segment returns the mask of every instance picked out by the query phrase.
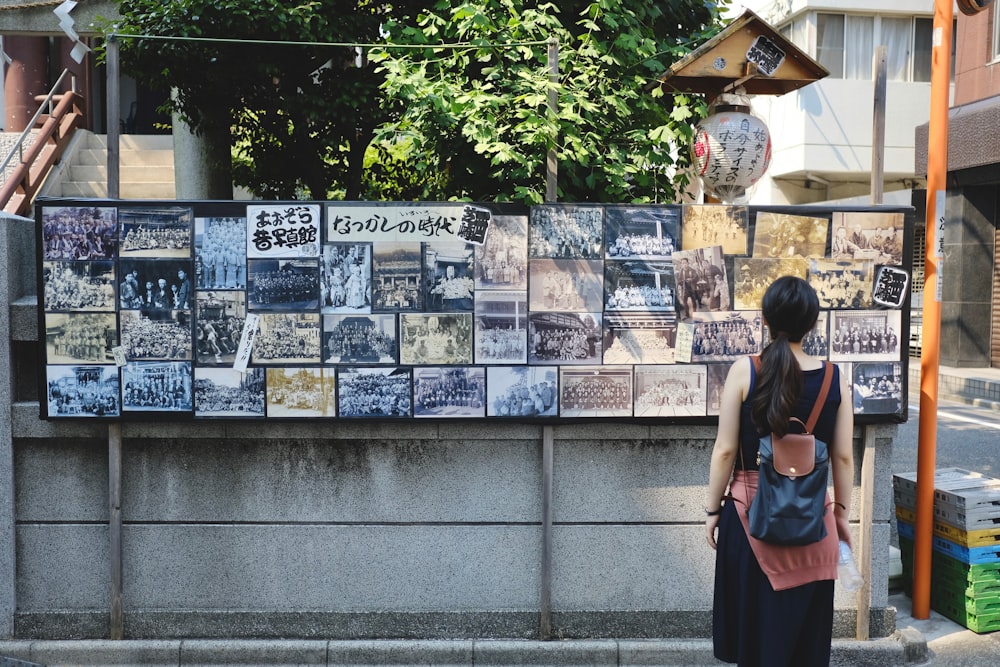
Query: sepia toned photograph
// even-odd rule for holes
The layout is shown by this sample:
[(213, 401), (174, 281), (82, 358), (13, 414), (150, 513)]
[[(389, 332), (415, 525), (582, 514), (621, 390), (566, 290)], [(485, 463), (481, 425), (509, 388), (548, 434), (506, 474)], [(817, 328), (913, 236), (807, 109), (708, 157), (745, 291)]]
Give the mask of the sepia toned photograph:
[(560, 395), (559, 400), (561, 416), (565, 418), (596, 417), (631, 417), (633, 412), (633, 372), (630, 366), (593, 366), (574, 368), (560, 368), (560, 377), (559, 381)]
[(902, 320), (900, 310), (852, 310), (850, 311), (831, 311), (830, 336), (831, 342), (830, 361), (839, 361), (867, 362), (875, 361), (898, 361), (900, 356), (899, 341)]
[(476, 299), (475, 326), (475, 364), (523, 364), (527, 362), (527, 331), (528, 313), (526, 293), (522, 291), (506, 291), (493, 290), (479, 292)]
[(558, 363), (563, 364), (600, 364), (602, 356), (602, 313), (547, 313), (543, 312), (529, 314), (528, 335), (528, 361), (532, 364)]
[(755, 310), (760, 309), (763, 296), (767, 288), (779, 277), (789, 275), (806, 279), (810, 261), (803, 258), (735, 258), (734, 263), (734, 309), (739, 310)]
[(606, 255), (607, 259), (652, 260), (669, 259), (675, 250), (679, 248), (679, 237), (681, 226), (681, 206), (640, 207), (608, 206), (605, 210), (605, 221)]
[(604, 207), (594, 205), (576, 205), (546, 204), (532, 207), (530, 212), (529, 257), (536, 258), (597, 260), (603, 258), (604, 218)]
[(320, 364), (321, 358), (320, 314), (316, 313), (263, 313), (260, 317), (257, 334), (254, 340), (251, 357), (253, 363), (266, 365), (281, 364)]
[(152, 319), (169, 318), (169, 310), (191, 310), (194, 300), (193, 284), (191, 277), (191, 260), (133, 259), (122, 259), (119, 264), (121, 275), (118, 289), (119, 307), (123, 310), (139, 310)]
[(425, 302), (425, 310), (432, 312), (472, 312), (474, 305), (475, 288), (474, 275), (474, 246), (470, 244), (437, 242), (426, 242), (424, 246), (424, 266), (423, 283), (426, 287)]
[(836, 309), (855, 309), (870, 308), (872, 304), (874, 266), (872, 262), (867, 262), (850, 260), (812, 259), (809, 263), (807, 280), (817, 293), (821, 308)]
[(391, 314), (378, 314), (374, 315), (323, 315), (323, 364), (398, 364), (398, 342), (396, 322), (396, 316)]
[(194, 219), (192, 209), (188, 207), (172, 206), (165, 207), (119, 208), (118, 213), (120, 240), (119, 256), (124, 259), (141, 257), (154, 258), (192, 258), (192, 231)]
[(485, 416), (485, 369), (480, 367), (422, 367), (413, 369), (413, 408), (414, 418), (472, 418)]
[(114, 361), (112, 350), (118, 342), (116, 319), (114, 313), (76, 313), (52, 314), (46, 313), (45, 318), (45, 331), (46, 359), (48, 364), (97, 364), (110, 363)]
[(759, 258), (816, 258), (825, 256), (828, 235), (829, 221), (825, 218), (762, 211), (756, 213), (754, 239), (752, 256)]
[(705, 365), (651, 366), (635, 366), (635, 383), (634, 416), (638, 418), (647, 417), (702, 416), (706, 414), (707, 392), (707, 370)]
[(323, 245), (320, 261), (320, 301), (322, 313), (370, 313), (372, 305), (372, 289), (371, 285), (372, 265), (371, 255), (372, 245), (368, 243), (331, 243)]
[(118, 227), (117, 208), (89, 206), (87, 207), (42, 207), (41, 212), (42, 223), (41, 230), (42, 255), (44, 260), (106, 260), (115, 259), (118, 254)]
[[(802, 343), (803, 351), (808, 355), (827, 360), (830, 354), (830, 342), (828, 333), (829, 311), (821, 310), (818, 314), (815, 326), (803, 336)], [(767, 347), (772, 340), (768, 325), (763, 324), (763, 342), (762, 347)]]
[(247, 315), (244, 291), (219, 290), (213, 291), (196, 292), (195, 311), (195, 361), (201, 365), (233, 365), (242, 335)]
[(195, 235), (194, 277), (196, 289), (241, 289), (246, 286), (247, 278), (246, 235), (246, 219), (242, 217), (210, 217), (206, 218), (196, 218), (194, 223)]
[(454, 314), (400, 314), (400, 364), (416, 365), (471, 364), (473, 356), (473, 344), (472, 335), (473, 315), (469, 313), (458, 313)]
[(42, 272), (44, 309), (48, 311), (115, 311), (115, 265), (113, 261), (64, 261), (44, 262)]
[(675, 345), (677, 333), (676, 317), (650, 313), (648, 314), (604, 314), (603, 364), (675, 364)]
[(266, 369), (266, 411), (268, 417), (283, 418), (312, 418), (333, 417), (336, 413), (336, 386), (334, 369), (294, 367)]
[(403, 368), (359, 368), (340, 369), (337, 374), (338, 416), (345, 418), (395, 418), (412, 417), (411, 384), (412, 370)]
[(191, 412), (193, 408), (192, 369), (190, 362), (138, 362), (126, 364), (122, 369), (122, 411), (127, 412)]
[(195, 367), (194, 375), (195, 415), (201, 417), (226, 417), (253, 418), (265, 416), (265, 369), (253, 368), (244, 373), (232, 368), (201, 368)]
[(140, 311), (120, 311), (121, 344), (126, 360), (172, 360), (183, 361), (192, 359), (192, 334), (191, 311), (167, 310), (150, 315)]
[(604, 302), (604, 310), (609, 311), (667, 311), (673, 313), (675, 309), (673, 264), (669, 262), (629, 261), (610, 261), (605, 261)]
[(725, 361), (733, 361), (742, 356), (757, 354), (761, 351), (762, 323), (759, 311), (735, 311), (724, 313), (698, 313), (695, 317), (691, 356), (692, 362)]
[(710, 416), (716, 416), (720, 414), (721, 408), (722, 393), (725, 381), (731, 368), (731, 364), (725, 363), (706, 364), (707, 378), (707, 409), (706, 414)]
[(603, 287), (604, 281), (602, 261), (538, 259), (531, 262), (529, 270), (529, 307), (534, 311), (573, 312), (594, 312), (603, 310)]
[(120, 415), (119, 392), (119, 377), (117, 367), (112, 365), (75, 365), (73, 366), (48, 366), (46, 370), (47, 391), (46, 402), (47, 416), (52, 417), (116, 417)]
[(707, 311), (728, 311), (733, 307), (731, 297), (732, 291), (729, 277), (721, 246), (715, 246), (691, 250), (675, 251), (673, 260), (674, 270), (676, 312), (683, 321), (690, 321), (696, 313)]
[(507, 367), (499, 366), (486, 368), (486, 375), (488, 391), (487, 410), (487, 417), (556, 417), (558, 413), (558, 368), (554, 366), (523, 366)]
[(898, 414), (902, 411), (903, 387), (901, 372), (901, 364), (897, 362), (889, 362), (879, 363), (863, 362), (852, 364), (852, 395), (855, 414)]
[(528, 245), (527, 216), (509, 215), (493, 215), (491, 224), (483, 245), (475, 247), (475, 266), (474, 277), (476, 290), (500, 289), (507, 290), (525, 290), (527, 286), (528, 264), (527, 253)]
[(319, 303), (319, 265), (316, 259), (254, 259), (248, 261), (248, 283), (247, 288), (249, 311), (318, 311)]
[(904, 215), (900, 212), (849, 212), (835, 211), (832, 215), (832, 223), (831, 258), (836, 259), (849, 259), (870, 261), (877, 264), (902, 265), (904, 222)]
[(423, 308), (422, 256), (420, 243), (378, 243), (373, 246), (372, 312), (420, 312)]
[(720, 246), (724, 255), (746, 255), (748, 242), (748, 221), (749, 215), (747, 207), (710, 204), (692, 204), (683, 206), (683, 217), (681, 249), (690, 250)]

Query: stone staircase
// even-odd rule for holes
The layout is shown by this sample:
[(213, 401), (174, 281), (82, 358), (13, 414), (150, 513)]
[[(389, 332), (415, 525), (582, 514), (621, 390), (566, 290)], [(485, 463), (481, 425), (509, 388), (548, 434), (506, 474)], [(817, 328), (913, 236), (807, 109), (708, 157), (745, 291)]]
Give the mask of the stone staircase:
[[(125, 134), (120, 136), (119, 146), (120, 156), (120, 199), (142, 199), (171, 200), (175, 198), (173, 143), (172, 135), (141, 135)], [(80, 129), (60, 164), (54, 168), (40, 194), (52, 197), (79, 198), (107, 198), (107, 137)]]

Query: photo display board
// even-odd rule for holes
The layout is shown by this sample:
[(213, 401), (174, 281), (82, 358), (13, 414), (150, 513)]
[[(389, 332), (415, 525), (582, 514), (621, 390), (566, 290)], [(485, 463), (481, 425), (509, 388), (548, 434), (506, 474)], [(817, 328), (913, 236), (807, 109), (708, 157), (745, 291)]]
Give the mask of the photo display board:
[(57, 200), (36, 203), (40, 331), (44, 331), (42, 419), (476, 419), (554, 422), (596, 419), (712, 423), (718, 416), (722, 385), (731, 362), (760, 351), (770, 338), (760, 316), (760, 298), (772, 280), (787, 273), (805, 278), (816, 288), (822, 308), (817, 326), (803, 342), (807, 352), (835, 363), (852, 379), (854, 411), (860, 424), (906, 420), (913, 208), (884, 206), (868, 208), (557, 204), (528, 207), (478, 203)]

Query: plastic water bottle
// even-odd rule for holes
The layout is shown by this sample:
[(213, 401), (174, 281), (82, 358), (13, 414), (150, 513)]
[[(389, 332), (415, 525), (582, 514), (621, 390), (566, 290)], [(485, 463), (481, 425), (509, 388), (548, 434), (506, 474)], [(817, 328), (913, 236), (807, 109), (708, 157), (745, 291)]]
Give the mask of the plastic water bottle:
[(864, 581), (862, 576), (856, 566), (850, 546), (844, 541), (839, 541), (839, 548), (838, 577), (841, 585), (849, 592), (854, 592), (861, 588)]

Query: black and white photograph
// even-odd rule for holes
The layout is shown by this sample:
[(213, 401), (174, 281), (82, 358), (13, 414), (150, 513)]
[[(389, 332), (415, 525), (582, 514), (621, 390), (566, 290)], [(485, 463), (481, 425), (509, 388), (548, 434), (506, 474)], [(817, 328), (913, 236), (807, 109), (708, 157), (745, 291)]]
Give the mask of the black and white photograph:
[(530, 212), (529, 245), (529, 258), (574, 259), (587, 259), (594, 260), (603, 258), (603, 220), (604, 210), (602, 206), (547, 204), (532, 207)]
[(486, 373), (488, 393), (487, 398), (487, 416), (507, 418), (512, 417), (558, 417), (558, 366), (521, 366), (509, 367), (499, 366), (486, 368)]
[(847, 311), (831, 311), (830, 336), (831, 342), (830, 361), (876, 362), (898, 361), (900, 357), (899, 340), (901, 329), (901, 312), (897, 310), (851, 310)]
[(727, 311), (732, 309), (731, 285), (721, 245), (691, 250), (683, 250), (675, 252), (673, 260), (674, 270), (676, 312), (683, 321), (691, 321), (695, 313), (707, 311)]
[(431, 312), (472, 312), (474, 305), (475, 286), (474, 275), (474, 246), (471, 244), (435, 241), (423, 243), (424, 265), (423, 283), (426, 287), (425, 302), (425, 310)]
[[(818, 314), (815, 326), (803, 336), (802, 343), (803, 351), (808, 355), (827, 360), (830, 354), (830, 341), (828, 331), (829, 311), (821, 310)], [(762, 347), (767, 347), (772, 340), (769, 328), (765, 322), (763, 326)]]
[(245, 292), (236, 290), (196, 291), (195, 314), (195, 346), (196, 362), (201, 365), (224, 365), (233, 366), (247, 316)]
[(681, 206), (634, 207), (620, 206), (607, 206), (605, 210), (606, 257), (610, 259), (647, 260), (658, 260), (669, 259), (675, 250), (680, 248)]
[(761, 258), (817, 258), (825, 256), (829, 225), (829, 221), (825, 218), (762, 211), (756, 213), (756, 219), (752, 257)]
[(121, 344), (127, 361), (141, 360), (182, 361), (192, 360), (192, 332), (191, 311), (167, 310), (151, 316), (141, 311), (120, 311)]
[(395, 314), (376, 314), (374, 315), (324, 315), (322, 319), (323, 323), (323, 364), (398, 364), (398, 335)]
[(47, 391), (47, 413), (49, 417), (115, 417), (120, 415), (119, 392), (119, 378), (117, 366), (110, 365), (76, 365), (72, 366), (48, 366), (46, 371)]
[(739, 310), (760, 310), (762, 297), (768, 286), (781, 276), (789, 275), (806, 279), (810, 260), (802, 258), (734, 258), (734, 309)]
[(373, 251), (372, 306), (373, 312), (419, 312), (423, 310), (422, 256), (420, 243), (409, 242), (375, 244)]
[(559, 389), (560, 415), (565, 418), (594, 417), (631, 417), (633, 413), (633, 371), (631, 366), (591, 366), (593, 367), (560, 368)]
[(404, 314), (400, 315), (400, 363), (408, 365), (446, 365), (471, 364), (473, 359), (473, 313), (433, 314)]
[(479, 292), (476, 299), (475, 326), (475, 364), (523, 364), (527, 362), (527, 331), (528, 313), (526, 293), (522, 291), (508, 291), (493, 290)]
[(604, 283), (603, 262), (598, 260), (562, 260), (538, 259), (531, 262), (529, 269), (529, 306), (534, 311), (571, 312), (591, 312), (602, 311), (604, 304)]
[(119, 255), (122, 259), (143, 257), (150, 258), (192, 258), (193, 212), (190, 207), (166, 206), (164, 207), (120, 208), (118, 212), (120, 239)]
[(871, 308), (872, 302), (874, 264), (870, 262), (849, 260), (813, 259), (809, 263), (807, 280), (817, 293), (821, 308), (832, 309), (856, 309)]
[(193, 307), (194, 297), (191, 260), (124, 259), (119, 262), (120, 273), (118, 289), (119, 307), (123, 310), (139, 310), (152, 319), (169, 318), (169, 312), (173, 310), (188, 310)]
[(525, 290), (527, 286), (527, 249), (528, 245), (527, 216), (509, 215), (493, 215), (489, 230), (483, 245), (475, 247), (475, 268), (474, 277), (476, 290), (500, 289), (507, 290)]
[(270, 365), (297, 364), (319, 364), (321, 360), (320, 314), (316, 313), (262, 313), (260, 317), (257, 334), (254, 340), (251, 356), (253, 364)]
[(706, 365), (707, 375), (707, 409), (706, 414), (710, 416), (716, 416), (720, 414), (721, 410), (721, 400), (724, 384), (731, 366), (730, 364), (716, 363)]
[(193, 408), (192, 369), (190, 362), (137, 362), (126, 364), (122, 369), (122, 411), (127, 412), (191, 412)]
[(604, 301), (604, 311), (635, 311), (648, 312), (652, 311), (675, 312), (675, 291), (673, 262), (655, 262), (640, 260), (610, 260), (605, 262)]
[(112, 351), (118, 342), (116, 319), (114, 313), (45, 313), (45, 331), (46, 359), (48, 364), (100, 364), (114, 362)]
[(372, 305), (372, 266), (371, 253), (372, 247), (370, 243), (329, 243), (323, 245), (320, 260), (320, 300), (322, 313), (370, 313)]
[(194, 277), (196, 289), (241, 289), (246, 286), (247, 278), (246, 236), (246, 219), (242, 217), (210, 217), (195, 219), (195, 244)]
[(532, 364), (600, 364), (602, 357), (602, 313), (551, 313), (541, 312), (529, 314), (528, 335), (528, 361)]
[(680, 248), (687, 250), (720, 246), (723, 254), (741, 256), (747, 254), (748, 238), (748, 223), (749, 213), (747, 207), (710, 204), (691, 204), (684, 206), (681, 244)]
[(850, 259), (871, 261), (878, 264), (902, 265), (904, 222), (904, 215), (900, 212), (851, 212), (835, 211), (832, 215), (832, 224), (831, 257), (835, 259)]
[(244, 373), (232, 368), (203, 368), (195, 367), (194, 374), (195, 415), (199, 417), (221, 417), (256, 418), (265, 416), (265, 368), (251, 368)]
[(635, 381), (634, 416), (638, 418), (649, 417), (701, 416), (706, 415), (707, 393), (707, 370), (705, 365), (649, 366), (640, 365), (635, 367)]
[(118, 256), (117, 209), (109, 207), (89, 206), (85, 207), (43, 207), (41, 211), (42, 225), (41, 232), (42, 254), (44, 260), (107, 260), (114, 259)]
[(411, 393), (411, 384), (412, 370), (403, 368), (379, 368), (358, 367), (340, 369), (337, 373), (337, 384), (338, 416), (344, 418), (401, 418), (413, 416)]
[(266, 368), (266, 409), (268, 417), (283, 418), (312, 418), (333, 417), (336, 413), (336, 392), (335, 369), (296, 367)]
[(319, 262), (314, 259), (254, 259), (248, 261), (248, 307), (250, 311), (267, 311), (278, 312), (301, 311), (319, 311)]
[(413, 369), (413, 408), (414, 418), (472, 418), (485, 416), (485, 369), (481, 367), (422, 367)]
[(113, 261), (64, 261), (44, 262), (42, 271), (44, 309), (48, 311), (115, 311), (115, 265)]
[(879, 363), (863, 362), (852, 364), (852, 395), (855, 414), (899, 414), (902, 408), (901, 402), (904, 398), (900, 362), (887, 362)]
[(676, 317), (659, 314), (637, 314), (604, 314), (603, 364), (675, 364), (675, 345), (677, 334)]
[(724, 361), (733, 361), (742, 356), (757, 354), (761, 351), (762, 329), (760, 311), (734, 311), (714, 313), (708, 312), (695, 314), (691, 358), (693, 362)]

